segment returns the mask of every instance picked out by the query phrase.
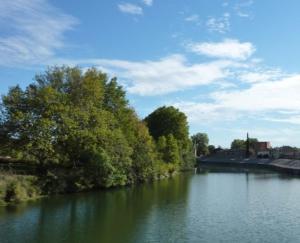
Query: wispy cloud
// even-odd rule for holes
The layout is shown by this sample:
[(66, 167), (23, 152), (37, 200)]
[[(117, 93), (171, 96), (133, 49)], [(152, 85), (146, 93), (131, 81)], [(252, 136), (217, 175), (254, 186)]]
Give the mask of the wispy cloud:
[(75, 18), (62, 12), (58, 9), (49, 4), (46, 0), (2, 0), (0, 6), (0, 21), (5, 24), (8, 31), (0, 34), (0, 65), (11, 66), (9, 65), (25, 64), (38, 64), (54, 56), (56, 51), (57, 50), (65, 46), (64, 41), (64, 33), (68, 30), (72, 29), (77, 22)]
[(251, 11), (249, 11), (249, 9), (254, 3), (254, 1), (252, 0), (243, 0), (245, 1), (238, 2), (234, 7), (234, 9), (237, 15), (240, 17), (246, 18), (250, 18), (252, 15)]
[(250, 43), (246, 42), (243, 43), (237, 40), (225, 40), (221, 42), (197, 43), (191, 44), (188, 48), (199, 54), (205, 55), (216, 58), (216, 60), (190, 63), (184, 55), (176, 54), (170, 55), (157, 60), (149, 60), (132, 62), (132, 61), (113, 59), (99, 59), (67, 60), (62, 60), (58, 63), (66, 63), (74, 65), (95, 66), (107, 71), (109, 74), (118, 76), (126, 88), (130, 93), (142, 96), (149, 96), (162, 95), (182, 91), (201, 86), (214, 85), (221, 90), (236, 88), (236, 84), (231, 80), (243, 76), (245, 80), (247, 74), (251, 76), (249, 68), (257, 63), (252, 64), (251, 60), (247, 59), (252, 55), (255, 50), (254, 46)]
[(208, 121), (213, 122), (225, 120), (236, 120), (243, 117), (246, 117), (252, 114), (255, 116), (256, 120), (265, 120), (290, 123), (295, 124), (300, 124), (299, 120), (300, 114), (299, 108), (300, 106), (300, 99), (297, 91), (300, 90), (300, 75), (296, 74), (295, 75), (274, 81), (270, 81), (255, 83), (248, 88), (223, 91), (215, 91), (209, 95), (211, 102), (209, 103), (184, 101), (173, 104), (186, 112), (192, 122)]
[(208, 42), (192, 43), (187, 45), (188, 50), (200, 55), (205, 55), (211, 57), (220, 58), (239, 59), (244, 60), (248, 58), (255, 52), (255, 48), (253, 44), (249, 42), (243, 42), (242, 44), (239, 40), (233, 39), (225, 39), (224, 41), (220, 42)]
[(212, 32), (217, 32), (223, 34), (229, 31), (230, 29), (230, 14), (228, 13), (224, 13), (222, 17), (217, 18), (215, 17), (209, 17), (206, 23), (206, 25), (209, 31)]
[(185, 21), (190, 22), (199, 22), (199, 15), (195, 14), (194, 14), (187, 16), (185, 19)]
[(289, 75), (285, 73), (281, 70), (277, 68), (278, 69), (269, 69), (259, 68), (255, 70), (245, 71), (239, 74), (237, 77), (240, 81), (248, 83), (257, 83), (262, 82), (275, 81), (281, 79), (285, 78), (283, 77), (288, 77)]
[[(135, 94), (145, 96), (152, 96), (166, 94), (184, 90), (203, 85), (207, 85), (218, 81), (225, 78), (229, 75), (227, 68), (234, 66), (234, 62), (230, 61), (219, 60), (211, 62), (190, 64), (183, 55), (176, 55), (168, 56), (156, 61), (149, 61), (133, 62), (121, 60), (96, 59), (84, 60), (80, 60), (73, 64), (88, 65), (92, 65), (109, 70), (111, 74), (116, 75), (122, 80), (129, 92)], [(63, 63), (69, 63), (66, 59)]]
[(143, 3), (148, 6), (152, 6), (153, 4), (153, 0), (142, 0)]
[(300, 99), (298, 94), (298, 90), (300, 90), (300, 75), (295, 75), (290, 77), (275, 81), (270, 81), (257, 83), (253, 84), (250, 88), (243, 90), (230, 91), (222, 92), (216, 92), (212, 94), (212, 96), (216, 102), (223, 105), (223, 106), (230, 107), (233, 109), (243, 111), (247, 111), (286, 110), (298, 110), (300, 106)]
[(142, 15), (143, 13), (143, 11), (142, 7), (139, 6), (134, 4), (128, 3), (120, 3), (122, 4), (118, 4), (118, 8), (121, 12), (134, 15)]

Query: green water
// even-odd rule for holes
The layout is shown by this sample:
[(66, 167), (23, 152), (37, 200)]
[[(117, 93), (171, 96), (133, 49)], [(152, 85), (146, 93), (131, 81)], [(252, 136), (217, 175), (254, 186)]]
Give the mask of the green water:
[(140, 185), (132, 188), (125, 188), (96, 192), (59, 196), (9, 208), (0, 208), (0, 243), (13, 242), (56, 242), (110, 242), (212, 242), (300, 242), (300, 179), (294, 178), (284, 178), (276, 174), (226, 173), (190, 174), (178, 176), (172, 179), (149, 184)]

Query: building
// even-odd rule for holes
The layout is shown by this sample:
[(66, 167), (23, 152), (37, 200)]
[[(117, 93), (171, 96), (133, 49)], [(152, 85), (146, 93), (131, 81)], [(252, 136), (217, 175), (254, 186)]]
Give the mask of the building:
[(271, 156), (271, 143), (267, 141), (262, 141), (264, 142), (257, 142), (254, 144), (254, 148), (256, 156), (259, 158), (270, 158)]
[(269, 142), (263, 141), (265, 142), (256, 142), (254, 145), (255, 152), (256, 151), (266, 151), (270, 149), (271, 149), (271, 143)]

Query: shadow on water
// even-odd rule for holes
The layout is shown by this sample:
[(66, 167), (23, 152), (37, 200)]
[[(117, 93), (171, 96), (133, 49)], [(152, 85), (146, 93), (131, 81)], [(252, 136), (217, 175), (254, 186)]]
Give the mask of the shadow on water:
[[(34, 203), (24, 204), (16, 207), (2, 208), (0, 211), (0, 230), (1, 242), (127, 242), (137, 241), (141, 237), (139, 234), (142, 230), (138, 228), (143, 227), (139, 222), (144, 222), (148, 220), (148, 217), (152, 217), (153, 213), (157, 208), (166, 206), (171, 203), (182, 202), (186, 200), (188, 192), (189, 176), (182, 175), (167, 180), (129, 187), (88, 193), (58, 196), (38, 201)], [(6, 235), (4, 241), (2, 236)]]

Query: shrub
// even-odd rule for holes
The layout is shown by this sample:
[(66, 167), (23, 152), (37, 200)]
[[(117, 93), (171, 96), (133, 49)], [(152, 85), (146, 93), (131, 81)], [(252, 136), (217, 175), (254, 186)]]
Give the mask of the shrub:
[(0, 177), (0, 205), (4, 205), (8, 203), (16, 203), (30, 199), (36, 198), (37, 197), (41, 195), (41, 193), (39, 189), (36, 185), (36, 178), (32, 176), (13, 175), (11, 174), (1, 174)]

